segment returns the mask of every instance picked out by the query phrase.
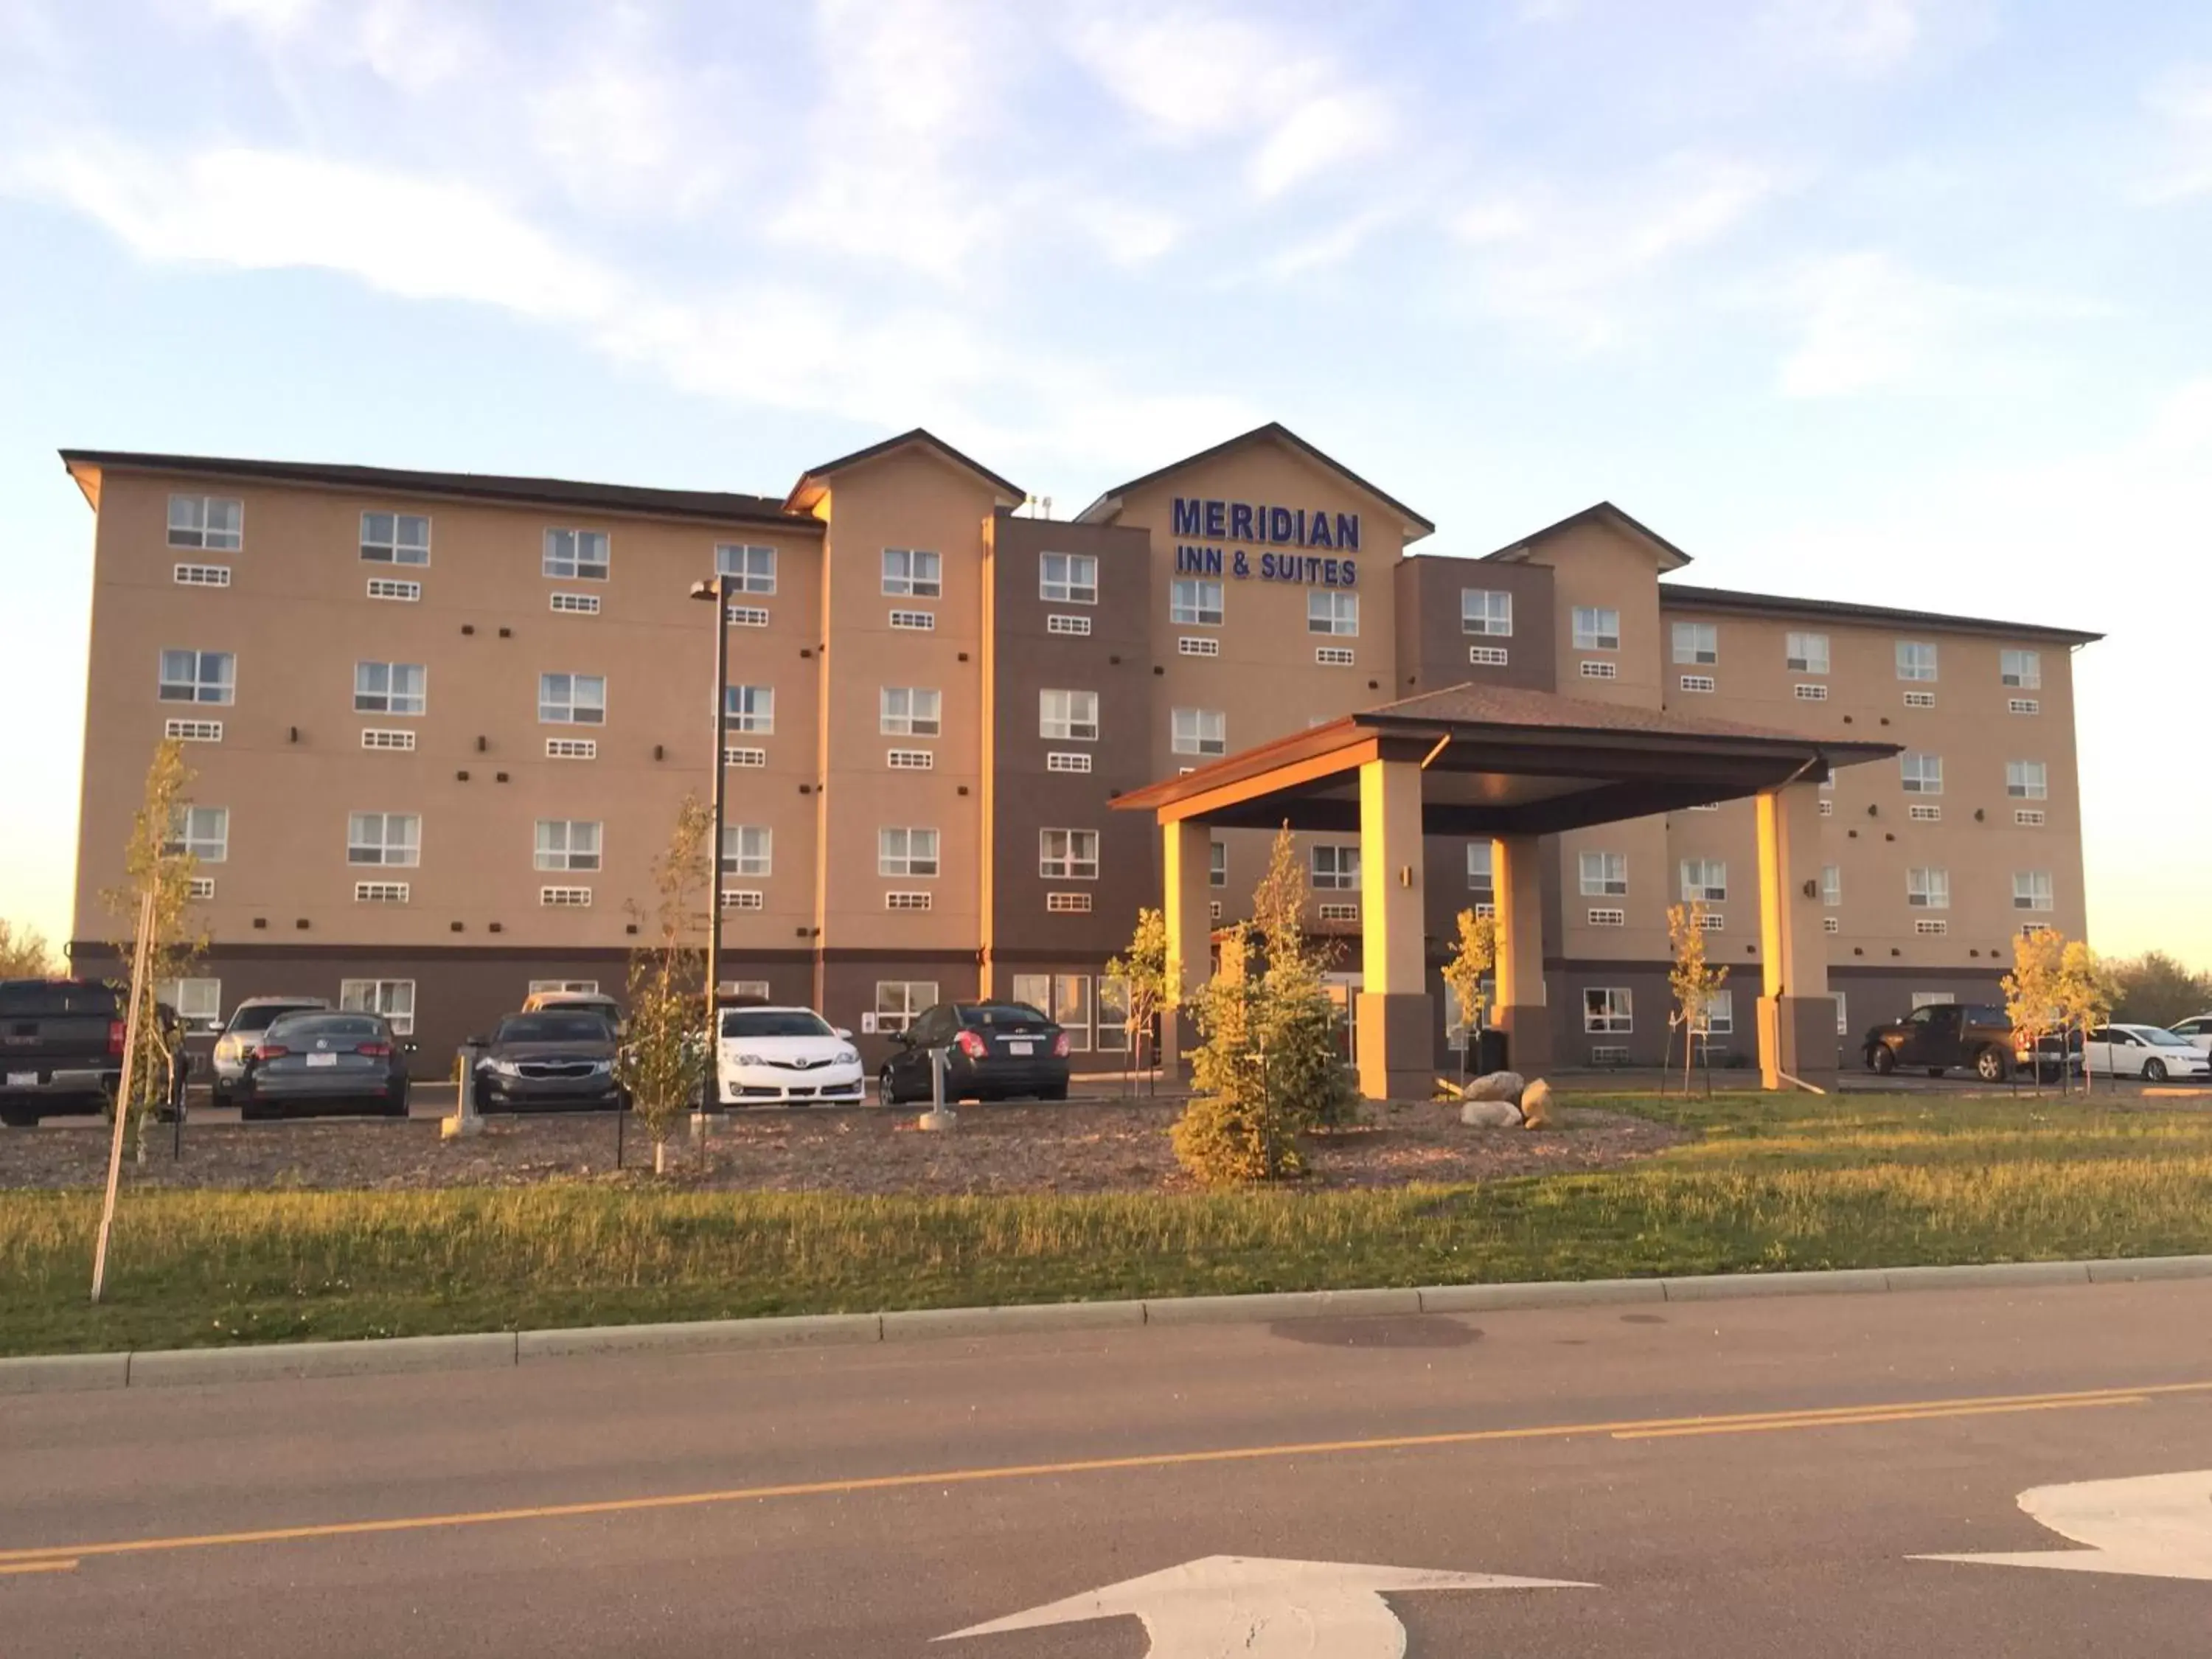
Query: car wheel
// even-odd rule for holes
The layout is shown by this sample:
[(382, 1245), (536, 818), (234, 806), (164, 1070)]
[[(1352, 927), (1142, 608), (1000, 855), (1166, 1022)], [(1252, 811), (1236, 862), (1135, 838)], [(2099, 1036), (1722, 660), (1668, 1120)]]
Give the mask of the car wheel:
[(1879, 1075), (1887, 1076), (1894, 1073), (1896, 1062), (1893, 1052), (1886, 1046), (1877, 1046), (1869, 1051), (1868, 1061), (1869, 1069)]
[(2007, 1058), (2001, 1049), (1985, 1047), (1976, 1057), (1975, 1067), (1978, 1077), (1984, 1082), (2001, 1083), (2007, 1079), (2009, 1069)]
[(878, 1106), (893, 1109), (900, 1103), (891, 1068), (887, 1065), (879, 1073), (877, 1084), (877, 1099)]
[(2147, 1060), (2144, 1064), (2142, 1074), (2144, 1082), (2154, 1084), (2161, 1083), (2166, 1080), (2167, 1072), (2165, 1065), (2161, 1060), (2154, 1057)]

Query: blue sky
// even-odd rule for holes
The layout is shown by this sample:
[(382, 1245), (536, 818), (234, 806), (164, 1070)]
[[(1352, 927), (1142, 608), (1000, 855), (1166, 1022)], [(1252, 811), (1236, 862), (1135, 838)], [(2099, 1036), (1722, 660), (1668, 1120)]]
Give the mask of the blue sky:
[(61, 445), (179, 450), (780, 491), (803, 465), (920, 422), (1073, 512), (1105, 484), (1276, 417), (1438, 521), (1433, 551), (1476, 553), (1607, 496), (1695, 554), (1698, 581), (2071, 623), (2112, 635), (2079, 659), (2093, 937), (2113, 951), (2159, 945), (2212, 965), (2212, 887), (2200, 869), (2212, 804), (2205, 513), (2212, 482), (2212, 8), (2178, 0), (2094, 8), (2062, 0), (1352, 0), (1205, 4), (1180, 0), (816, 0), (810, 4), (471, 3), (449, 0), (0, 0), (0, 495), (9, 509), (0, 640), (12, 701), (0, 826), (0, 914), (67, 933), (92, 521), (52, 454)]

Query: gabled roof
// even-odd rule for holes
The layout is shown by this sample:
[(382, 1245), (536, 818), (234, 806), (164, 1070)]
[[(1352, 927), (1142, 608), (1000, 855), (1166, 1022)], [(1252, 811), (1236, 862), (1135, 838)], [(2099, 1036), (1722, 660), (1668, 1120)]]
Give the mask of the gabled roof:
[(833, 474), (881, 457), (908, 445), (920, 445), (983, 480), (1010, 497), (1017, 506), (1027, 498), (1021, 487), (982, 465), (923, 428), (918, 427), (824, 463), (808, 468), (795, 483), (783, 504), (787, 512), (809, 512), (823, 492), (826, 480)]
[(1653, 553), (1661, 571), (1676, 570), (1692, 561), (1690, 555), (1609, 501), (1601, 501), (1482, 557), (1497, 562), (1523, 562), (1540, 543), (1586, 524), (1605, 524), (1640, 541)]
[(1943, 631), (1966, 632), (2045, 640), (2075, 645), (2094, 642), (2105, 637), (2100, 634), (2043, 624), (2026, 623), (1850, 603), (1786, 597), (1662, 582), (1657, 586), (1662, 608), (1694, 609), (1784, 618), (1869, 622)]
[(1103, 522), (1119, 511), (1124, 496), (1180, 471), (1208, 461), (1256, 441), (1271, 439), (1285, 444), (1404, 516), (1414, 540), (1435, 532), (1435, 523), (1390, 495), (1277, 422), (1269, 422), (1110, 489), (1077, 516), (1077, 522)]
[(354, 465), (64, 448), (59, 455), (70, 471), (112, 468), (352, 489), (385, 495), (429, 495), (618, 511), (713, 521), (771, 524), (799, 532), (819, 531), (819, 522), (786, 512), (775, 499), (749, 494), (672, 489), (547, 478), (433, 471)]

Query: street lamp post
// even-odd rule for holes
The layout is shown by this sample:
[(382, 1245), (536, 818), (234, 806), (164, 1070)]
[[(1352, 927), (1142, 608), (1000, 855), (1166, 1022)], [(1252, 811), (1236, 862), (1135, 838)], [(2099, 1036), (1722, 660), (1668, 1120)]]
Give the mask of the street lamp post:
[(711, 869), (705, 975), (707, 1080), (702, 1103), (702, 1113), (718, 1098), (714, 1082), (718, 1042), (717, 1018), (723, 923), (721, 884), (726, 805), (726, 797), (727, 720), (729, 574), (720, 572), (711, 580), (694, 583), (690, 597), (716, 605), (710, 798), (712, 817)]

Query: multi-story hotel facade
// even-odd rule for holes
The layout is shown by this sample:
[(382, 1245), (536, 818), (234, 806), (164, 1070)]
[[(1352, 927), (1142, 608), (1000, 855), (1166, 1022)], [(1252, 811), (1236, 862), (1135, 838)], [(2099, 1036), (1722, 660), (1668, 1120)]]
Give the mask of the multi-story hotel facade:
[[(210, 943), (179, 1003), (203, 1022), (251, 995), (301, 992), (386, 1011), (435, 1052), (544, 988), (620, 988), (678, 804), (711, 782), (714, 612), (690, 596), (702, 578), (730, 577), (722, 982), (729, 993), (811, 1004), (855, 1030), (892, 1030), (933, 1000), (988, 993), (1044, 1004), (1108, 1066), (1125, 1044), (1106, 964), (1160, 890), (1158, 835), (1115, 797), (1355, 710), (1473, 682), (1902, 748), (1896, 762), (1840, 769), (1821, 799), (1823, 918), (1839, 1033), (1901, 1014), (1919, 1000), (1990, 996), (2023, 926), (2085, 932), (2071, 670), (2079, 630), (1697, 587), (1674, 579), (1689, 556), (1607, 503), (1480, 557), (1409, 552), (1433, 525), (1279, 426), (1267, 426), (1111, 490), (1072, 521), (1031, 516), (1017, 486), (919, 430), (808, 471), (782, 498), (342, 466), (69, 450), (62, 458), (97, 514), (74, 952), (79, 971), (112, 969), (106, 910), (155, 744), (178, 736), (196, 777), (179, 836), (200, 858), (196, 920)], [(1667, 907), (1703, 901), (1711, 957), (1755, 983), (1760, 935), (1752, 802), (1738, 801), (1550, 837), (1544, 863), (1545, 991), (1560, 1064), (1656, 1060), (1668, 1044)], [(1457, 910), (1492, 900), (1487, 841), (1428, 836), (1425, 906), (1431, 968), (1450, 946)], [(1343, 981), (1356, 984), (1361, 885), (1353, 838), (1303, 834), (1319, 931), (1346, 936)], [(1246, 915), (1267, 836), (1228, 830), (1212, 849), (1220, 921)], [(1714, 1044), (1749, 1048), (1749, 989), (1717, 1008)]]

